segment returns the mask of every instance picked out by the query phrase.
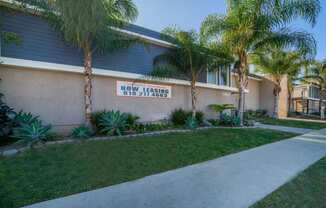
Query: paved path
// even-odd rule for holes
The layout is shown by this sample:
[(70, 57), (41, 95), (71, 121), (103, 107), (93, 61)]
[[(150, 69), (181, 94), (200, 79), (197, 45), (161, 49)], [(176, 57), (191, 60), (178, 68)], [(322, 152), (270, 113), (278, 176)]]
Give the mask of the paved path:
[(267, 129), (276, 130), (280, 131), (293, 133), (300, 134), (306, 134), (312, 131), (312, 129), (299, 128), (291, 127), (282, 126), (274, 125), (269, 125), (260, 123), (256, 123), (255, 126), (255, 127)]
[(163, 173), (126, 183), (45, 202), (29, 206), (31, 208), (86, 208), (90, 207), (95, 208), (217, 208), (238, 208), (247, 207), (264, 197), (294, 177), (300, 172), (326, 155), (326, 143), (322, 142), (326, 135), (326, 130), (310, 133), (305, 137), (300, 137), (266, 145), (256, 148), (195, 165)]

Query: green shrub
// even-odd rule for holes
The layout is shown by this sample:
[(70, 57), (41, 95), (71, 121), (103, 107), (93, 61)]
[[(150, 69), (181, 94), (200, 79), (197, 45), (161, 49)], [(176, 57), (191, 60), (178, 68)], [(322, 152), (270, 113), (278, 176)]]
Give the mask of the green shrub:
[[(195, 118), (196, 116), (196, 121), (199, 125), (202, 124), (203, 124), (204, 120), (204, 113), (201, 111), (196, 111), (196, 114)], [(192, 112), (189, 114), (192, 115)]]
[(229, 126), (233, 127), (240, 126), (240, 117), (239, 117), (235, 115), (231, 115), (231, 116), (227, 114), (223, 113), (222, 115), (221, 113), (220, 125), (225, 126)]
[(132, 113), (127, 113), (126, 116), (127, 114), (127, 119), (126, 121), (129, 129), (131, 129), (135, 126), (137, 122), (140, 118), (139, 116), (131, 114)]
[(159, 123), (148, 123), (150, 124), (145, 124), (145, 131), (160, 131), (165, 130), (170, 128), (171, 127), (167, 124)]
[(58, 134), (54, 132), (48, 132), (46, 135), (46, 136), (45, 140), (48, 141), (56, 141), (60, 139), (61, 139), (65, 138), (63, 136)]
[(108, 135), (122, 135), (128, 126), (127, 121), (127, 114), (123, 113), (122, 113), (119, 111), (108, 111), (110, 112), (106, 112), (100, 115), (98, 119), (98, 128), (99, 132)]
[[(184, 126), (186, 123), (188, 117), (191, 116), (192, 116), (192, 111), (186, 111), (180, 108), (175, 110), (171, 113), (170, 119), (173, 124), (173, 125), (178, 126)], [(204, 121), (204, 113), (200, 111), (197, 111), (196, 114), (196, 121), (198, 124), (202, 124)]]
[(71, 135), (73, 138), (80, 139), (86, 139), (92, 136), (92, 132), (91, 129), (83, 125), (78, 127), (77, 127), (73, 129)]
[(214, 126), (219, 126), (220, 124), (220, 120), (216, 119), (209, 119), (208, 122)]
[(149, 123), (145, 124), (139, 123), (135, 125), (133, 129), (136, 133), (142, 133), (156, 131), (160, 131), (169, 129), (171, 126), (170, 124), (160, 123)]
[(3, 102), (2, 97), (3, 99), (3, 95), (1, 93), (0, 96), (0, 139), (8, 137), (11, 133), (12, 135), (12, 131), (15, 125), (14, 119), (16, 115), (16, 114), (12, 108), (11, 108)]
[(103, 111), (97, 111), (92, 113), (91, 116), (91, 121), (92, 125), (97, 132), (99, 129), (100, 117), (105, 114), (109, 112), (105, 110), (101, 110)]
[(172, 112), (171, 115), (170, 119), (172, 123), (176, 126), (184, 126), (185, 124), (186, 118), (187, 120), (188, 115), (186, 111), (180, 108), (181, 109), (177, 109)]
[(256, 110), (256, 116), (261, 118), (262, 117), (266, 117), (268, 112), (269, 111), (265, 110), (259, 109), (261, 110)]
[(38, 142), (43, 141), (45, 141), (47, 137), (47, 134), (51, 128), (51, 126), (50, 125), (44, 126), (40, 120), (35, 120), (34, 122), (30, 123), (22, 124), (21, 126), (14, 128), (12, 137), (19, 139), (18, 143), (25, 143), (31, 146)]
[(198, 126), (197, 119), (192, 117), (193, 116), (189, 116), (186, 121), (186, 125), (185, 123), (186, 128), (192, 129), (196, 129)]
[(252, 120), (254, 119), (266, 117), (268, 112), (266, 111), (268, 110), (247, 110), (244, 114), (245, 121), (246, 120)]
[(135, 124), (132, 130), (139, 134), (142, 133), (143, 133), (147, 130), (145, 130), (145, 125), (141, 123), (137, 123), (139, 124)]

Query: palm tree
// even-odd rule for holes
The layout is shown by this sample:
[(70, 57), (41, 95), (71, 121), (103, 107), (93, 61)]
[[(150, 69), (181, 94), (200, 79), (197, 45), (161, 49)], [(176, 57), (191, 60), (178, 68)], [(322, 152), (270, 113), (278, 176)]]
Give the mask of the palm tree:
[[(279, 97), (282, 89), (281, 82), (284, 76), (293, 76), (298, 73), (301, 69), (307, 62), (305, 58), (297, 52), (289, 52), (278, 49), (273, 49), (266, 52), (253, 54), (250, 58), (252, 64), (256, 65), (256, 70), (262, 73), (270, 76), (274, 84), (274, 90), (273, 90), (275, 98), (274, 101), (274, 110), (273, 117), (278, 119)], [(290, 77), (289, 82), (292, 82), (292, 79)]]
[(323, 103), (324, 93), (326, 89), (326, 60), (320, 62), (318, 61), (316, 61), (309, 66), (306, 70), (306, 74), (303, 78), (304, 81), (307, 82), (312, 83), (318, 86), (319, 90), (319, 110), (321, 113), (321, 109), (323, 105)]
[(21, 3), (31, 5), (49, 21), (51, 25), (60, 31), (65, 41), (74, 45), (82, 50), (84, 55), (84, 78), (85, 82), (84, 89), (85, 111), (85, 119), (86, 125), (90, 127), (92, 107), (92, 55), (97, 52), (106, 52), (126, 47), (133, 41), (130, 37), (127, 37), (116, 31), (115, 28), (121, 28), (127, 23), (135, 20), (138, 14), (137, 9), (132, 0), (46, 0), (42, 1), (36, 0), (20, 0)]
[(309, 34), (303, 31), (291, 31), (287, 26), (290, 22), (296, 18), (301, 17), (310, 24), (315, 25), (317, 17), (320, 11), (320, 2), (317, 0), (294, 0), (290, 1), (270, 0), (259, 0), (255, 1), (249, 0), (227, 0), (228, 8), (226, 15), (213, 14), (208, 16), (203, 22), (201, 27), (202, 41), (208, 44), (223, 44), (227, 47), (237, 60), (236, 68), (234, 69), (237, 74), (237, 83), (239, 91), (239, 115), (241, 119), (241, 124), (243, 124), (244, 103), (244, 95), (248, 82), (249, 65), (248, 58), (250, 54), (258, 49), (264, 49), (272, 47), (294, 47), (308, 54), (314, 55), (316, 50), (316, 44), (314, 38)]
[(200, 43), (198, 34), (194, 31), (183, 31), (174, 27), (174, 28), (169, 27), (162, 31), (166, 34), (170, 41), (173, 41), (176, 46), (176, 48), (164, 54), (158, 55), (154, 60), (154, 69), (150, 74), (152, 77), (167, 78), (175, 77), (184, 79), (189, 80), (191, 89), (192, 117), (194, 120), (196, 113), (196, 104), (197, 100), (196, 83), (200, 75), (208, 69), (216, 69), (217, 66), (221, 64), (227, 64), (232, 61), (232, 57), (229, 56), (221, 50), (215, 49), (210, 49), (203, 47)]

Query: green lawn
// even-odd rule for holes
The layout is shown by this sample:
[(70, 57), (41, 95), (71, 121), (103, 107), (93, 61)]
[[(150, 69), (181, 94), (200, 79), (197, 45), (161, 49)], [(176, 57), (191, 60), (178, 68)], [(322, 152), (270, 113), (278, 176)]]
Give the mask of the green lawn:
[(110, 141), (93, 141), (77, 144), (56, 145), (41, 149), (31, 150), (17, 157), (0, 159), (0, 207), (17, 207), (63, 196), (120, 183), (132, 180), (153, 174), (201, 162), (269, 143), (295, 136), (294, 134), (258, 129), (212, 129), (189, 133), (178, 133), (155, 136), (151, 136), (135, 139), (125, 139)]
[(269, 118), (264, 118), (262, 119), (258, 119), (256, 120), (264, 124), (276, 125), (280, 125), (284, 126), (301, 128), (305, 128), (318, 130), (321, 129), (326, 128), (326, 123), (322, 123), (303, 121), (285, 120)]
[(302, 173), (297, 177), (274, 192), (261, 201), (255, 204), (252, 208), (299, 208), (303, 207), (310, 208), (322, 208), (326, 207), (326, 157)]

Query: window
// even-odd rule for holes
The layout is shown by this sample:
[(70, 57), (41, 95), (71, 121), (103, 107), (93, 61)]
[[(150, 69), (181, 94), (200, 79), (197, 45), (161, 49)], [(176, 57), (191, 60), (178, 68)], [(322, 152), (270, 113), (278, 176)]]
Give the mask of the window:
[(229, 86), (231, 86), (230, 79), (230, 67), (228, 66), (221, 66), (220, 68), (215, 70), (209, 71), (207, 71), (207, 83), (218, 85)]
[(309, 88), (309, 97), (312, 98), (319, 99), (320, 89), (318, 87), (312, 86)]
[(219, 74), (220, 72), (219, 80), (220, 78), (219, 82), (219, 85), (223, 85), (225, 86), (229, 85), (229, 69), (227, 67), (223, 67), (221, 69), (220, 67)]
[(215, 71), (208, 71), (207, 74), (207, 83), (213, 84), (217, 84), (217, 72)]

